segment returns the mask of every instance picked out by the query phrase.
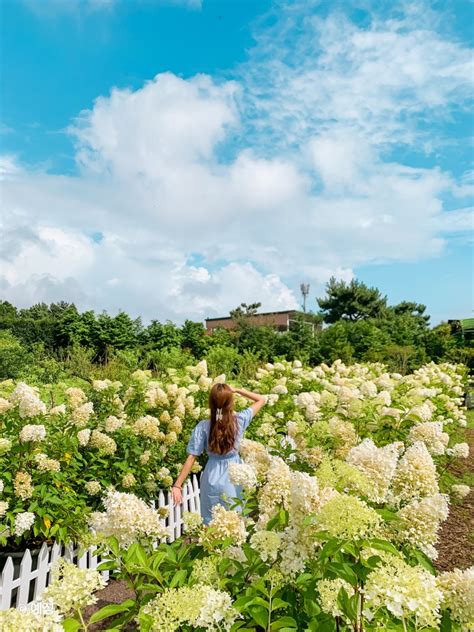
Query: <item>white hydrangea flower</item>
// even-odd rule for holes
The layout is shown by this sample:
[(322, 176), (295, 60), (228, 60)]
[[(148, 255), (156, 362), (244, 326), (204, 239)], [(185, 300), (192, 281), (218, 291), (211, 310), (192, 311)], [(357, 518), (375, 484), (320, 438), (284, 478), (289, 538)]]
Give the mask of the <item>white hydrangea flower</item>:
[(400, 540), (407, 542), (423, 551), (429, 558), (436, 559), (438, 555), (435, 546), (438, 540), (438, 532), (441, 524), (447, 517), (449, 512), (448, 501), (448, 497), (444, 494), (436, 494), (435, 496), (424, 498), (420, 500), (414, 500), (401, 509), (397, 514), (400, 519), (400, 523), (396, 523), (398, 533)]
[(50, 608), (44, 610), (38, 608), (38, 613), (31, 609), (26, 609), (12, 608), (5, 610), (0, 610), (0, 629), (3, 632), (65, 632), (61, 622), (61, 616), (55, 611), (50, 611)]
[(441, 573), (436, 580), (437, 585), (442, 593), (442, 602), (444, 607), (450, 609), (452, 619), (461, 625), (461, 629), (467, 632), (474, 630), (474, 566), (465, 570), (455, 569), (454, 571)]
[(46, 436), (46, 430), (44, 425), (38, 424), (26, 424), (21, 430), (19, 434), (19, 438), (21, 442), (36, 442), (43, 441)]
[(87, 401), (87, 396), (81, 388), (75, 387), (70, 387), (66, 390), (66, 394), (68, 398), (69, 403), (72, 408), (76, 408)]
[(51, 416), (66, 414), (66, 408), (65, 404), (60, 404), (50, 409), (49, 414)]
[(94, 593), (99, 590), (105, 587), (106, 583), (100, 572), (90, 569), (86, 569), (80, 568), (73, 563), (61, 558), (53, 566), (51, 571), (52, 581), (44, 591), (42, 597), (43, 602), (51, 602), (62, 615), (71, 615), (84, 608), (97, 602), (98, 600)]
[(443, 432), (443, 422), (425, 422), (420, 424), (417, 424), (410, 429), (409, 438), (410, 443), (414, 443), (417, 441), (423, 441), (425, 444), (429, 452), (434, 456), (443, 455), (449, 442), (449, 435), (445, 432)]
[(438, 488), (436, 468), (431, 456), (423, 442), (418, 441), (408, 448), (399, 461), (392, 484), (392, 490), (396, 500), (401, 501), (408, 501), (421, 498), (425, 496), (432, 496), (438, 493)]
[(0, 397), (0, 414), (4, 414), (5, 413), (10, 409), (12, 408), (13, 404), (6, 399), (2, 397)]
[(0, 455), (9, 452), (12, 447), (12, 441), (6, 438), (2, 437), (1, 439), (0, 437)]
[(124, 420), (120, 419), (113, 415), (109, 415), (106, 419), (104, 423), (104, 430), (109, 433), (114, 432), (119, 429), (124, 425)]
[(9, 507), (9, 503), (6, 501), (0, 501), (0, 517), (6, 516), (5, 515)]
[(78, 427), (82, 427), (86, 426), (93, 412), (93, 402), (87, 402), (82, 404), (74, 409), (71, 416), (72, 422)]
[(273, 531), (265, 531), (257, 531), (250, 537), (250, 545), (257, 551), (264, 562), (275, 562), (276, 560), (281, 543), (281, 536), (277, 533)]
[(231, 628), (237, 619), (241, 616), (237, 610), (233, 606), (231, 597), (228, 593), (206, 586), (202, 603), (198, 616), (193, 624), (197, 627), (201, 627), (207, 630), (225, 631), (230, 632)]
[(413, 620), (416, 628), (429, 627), (437, 628), (440, 620), (440, 605), (442, 597), (442, 593), (437, 586), (435, 576), (419, 566), (412, 567), (401, 558), (394, 556), (384, 556), (384, 561), (369, 574), (365, 587), (365, 599), (366, 611), (374, 611), (383, 606), (396, 617), (402, 619)]
[(61, 469), (60, 462), (54, 459), (49, 458), (46, 454), (42, 453), (37, 453), (34, 458), (37, 464), (39, 472), (40, 471), (59, 472)]
[(103, 501), (106, 512), (93, 512), (90, 517), (90, 525), (93, 530), (104, 537), (115, 536), (123, 546), (128, 546), (139, 538), (146, 537), (157, 539), (167, 537), (168, 533), (161, 523), (159, 514), (144, 502), (133, 494), (108, 491)]
[(466, 443), (457, 443), (453, 447), (446, 450), (446, 454), (454, 458), (467, 458), (469, 455), (469, 445)]
[(212, 518), (209, 524), (209, 528), (202, 536), (203, 540), (210, 542), (219, 541), (229, 538), (237, 545), (241, 545), (247, 538), (247, 533), (245, 523), (239, 512), (225, 509), (223, 505), (217, 504), (212, 509)]
[(81, 430), (77, 433), (77, 437), (79, 445), (84, 447), (88, 444), (91, 436), (91, 430), (88, 428)]
[(38, 389), (35, 387), (31, 387), (21, 381), (16, 387), (10, 397), (11, 403), (19, 405), (19, 414), (21, 418), (30, 417), (34, 417), (46, 413), (46, 405), (41, 400), (38, 395)]
[(35, 514), (32, 512), (24, 512), (16, 514), (13, 535), (17, 537), (22, 535), (32, 527), (35, 521)]
[(89, 481), (85, 483), (85, 488), (88, 494), (91, 495), (96, 495), (100, 493), (102, 488), (101, 489), (101, 484), (97, 481)]
[(367, 476), (372, 484), (372, 486), (368, 491), (368, 499), (377, 503), (382, 503), (386, 501), (388, 491), (396, 470), (398, 459), (398, 452), (396, 448), (392, 443), (379, 449), (371, 439), (366, 438), (361, 443), (350, 450), (346, 458), (346, 462), (354, 466)]
[(470, 492), (470, 488), (468, 485), (460, 484), (454, 484), (451, 488), (452, 493), (456, 498), (461, 499), (465, 498)]
[(324, 612), (333, 616), (334, 617), (343, 617), (344, 615), (338, 604), (338, 596), (341, 589), (345, 589), (345, 590), (350, 598), (354, 593), (354, 588), (346, 581), (340, 578), (334, 579), (322, 579), (317, 582), (317, 591), (318, 589), (321, 604), (321, 608)]
[(254, 489), (257, 484), (257, 478), (256, 473), (253, 467), (244, 463), (230, 463), (228, 468), (229, 472), (229, 480), (234, 485), (239, 485), (246, 489)]

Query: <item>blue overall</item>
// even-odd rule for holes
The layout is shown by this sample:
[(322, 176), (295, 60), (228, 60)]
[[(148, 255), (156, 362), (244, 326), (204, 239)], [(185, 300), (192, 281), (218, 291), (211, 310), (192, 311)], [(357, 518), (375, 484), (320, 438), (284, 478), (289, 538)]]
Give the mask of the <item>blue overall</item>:
[(204, 524), (208, 524), (212, 518), (212, 507), (218, 504), (226, 506), (225, 499), (241, 498), (242, 486), (236, 486), (231, 483), (228, 476), (228, 463), (241, 463), (239, 448), (244, 432), (252, 419), (253, 411), (249, 408), (236, 414), (238, 429), (234, 449), (223, 456), (209, 451), (208, 448), (210, 421), (206, 420), (200, 421), (194, 429), (187, 447), (187, 454), (198, 456), (205, 450), (208, 455), (208, 460), (200, 479), (200, 498), (201, 514)]

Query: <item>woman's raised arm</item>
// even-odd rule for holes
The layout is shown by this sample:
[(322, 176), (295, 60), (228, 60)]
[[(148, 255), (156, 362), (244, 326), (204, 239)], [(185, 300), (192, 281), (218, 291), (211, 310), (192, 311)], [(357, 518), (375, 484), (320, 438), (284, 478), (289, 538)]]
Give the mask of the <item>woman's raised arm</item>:
[(249, 399), (254, 402), (251, 407), (252, 408), (253, 416), (255, 416), (266, 403), (266, 396), (252, 392), (248, 391), (244, 389), (235, 388), (231, 387), (234, 393), (238, 394)]

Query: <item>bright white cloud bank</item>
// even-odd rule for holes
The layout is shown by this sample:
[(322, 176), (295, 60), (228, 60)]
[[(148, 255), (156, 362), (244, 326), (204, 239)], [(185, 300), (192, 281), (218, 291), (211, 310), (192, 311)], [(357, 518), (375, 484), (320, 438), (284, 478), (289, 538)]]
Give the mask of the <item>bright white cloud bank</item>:
[[(23, 166), (8, 155), (0, 165), (5, 210), (4, 255), (0, 285), (2, 296), (18, 305), (63, 299), (73, 301), (80, 307), (115, 311), (120, 308), (142, 317), (179, 320), (224, 314), (241, 302), (261, 301), (267, 310), (298, 306), (293, 289), (304, 279), (319, 287), (333, 274), (349, 280), (353, 267), (373, 262), (413, 260), (440, 254), (448, 234), (469, 229), (468, 185), (437, 168), (416, 168), (395, 161), (392, 151), (401, 145), (429, 152), (439, 140), (419, 130), (420, 119), (443, 117), (466, 101), (470, 77), (470, 53), (466, 48), (418, 25), (416, 14), (397, 21), (376, 21), (363, 31), (340, 14), (323, 19), (308, 17), (307, 9), (291, 3), (272, 27), (261, 32), (255, 49), (235, 81), (218, 82), (203, 74), (185, 80), (170, 73), (160, 74), (137, 91), (113, 89), (110, 96), (97, 98), (92, 110), (82, 112), (68, 129), (76, 144), (78, 176), (58, 176)], [(444, 211), (443, 197), (460, 198), (457, 211)]]

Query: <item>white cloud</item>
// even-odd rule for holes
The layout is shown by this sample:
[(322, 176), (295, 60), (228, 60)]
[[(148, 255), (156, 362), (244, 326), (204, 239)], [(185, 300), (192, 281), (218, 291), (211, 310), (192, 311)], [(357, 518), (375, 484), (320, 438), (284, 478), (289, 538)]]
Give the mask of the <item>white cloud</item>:
[[(296, 307), (299, 282), (308, 280), (316, 293), (332, 274), (349, 281), (354, 267), (382, 261), (406, 261), (439, 255), (450, 233), (469, 229), (469, 211), (461, 201), (457, 210), (444, 211), (443, 198), (460, 199), (471, 193), (468, 183), (436, 168), (415, 168), (385, 156), (387, 147), (424, 140), (417, 121), (421, 115), (442, 116), (466, 98), (466, 49), (412, 23), (413, 13), (403, 23), (374, 21), (365, 32), (337, 14), (325, 19), (303, 18), (297, 2), (286, 7), (277, 25), (263, 35), (238, 81), (217, 81), (203, 74), (185, 80), (170, 73), (160, 74), (137, 91), (113, 89), (109, 97), (99, 97), (91, 110), (82, 112), (69, 128), (77, 147), (78, 176), (60, 176), (26, 168), (10, 155), (2, 163), (4, 208), (8, 210), (1, 295), (22, 305), (34, 300), (56, 300), (62, 291), (82, 308), (127, 310), (134, 315), (182, 320), (224, 314), (241, 302), (262, 301), (264, 310)], [(297, 24), (301, 29), (292, 54), (288, 56), (287, 35)], [(95, 241), (89, 235), (100, 233), (103, 238)]]

